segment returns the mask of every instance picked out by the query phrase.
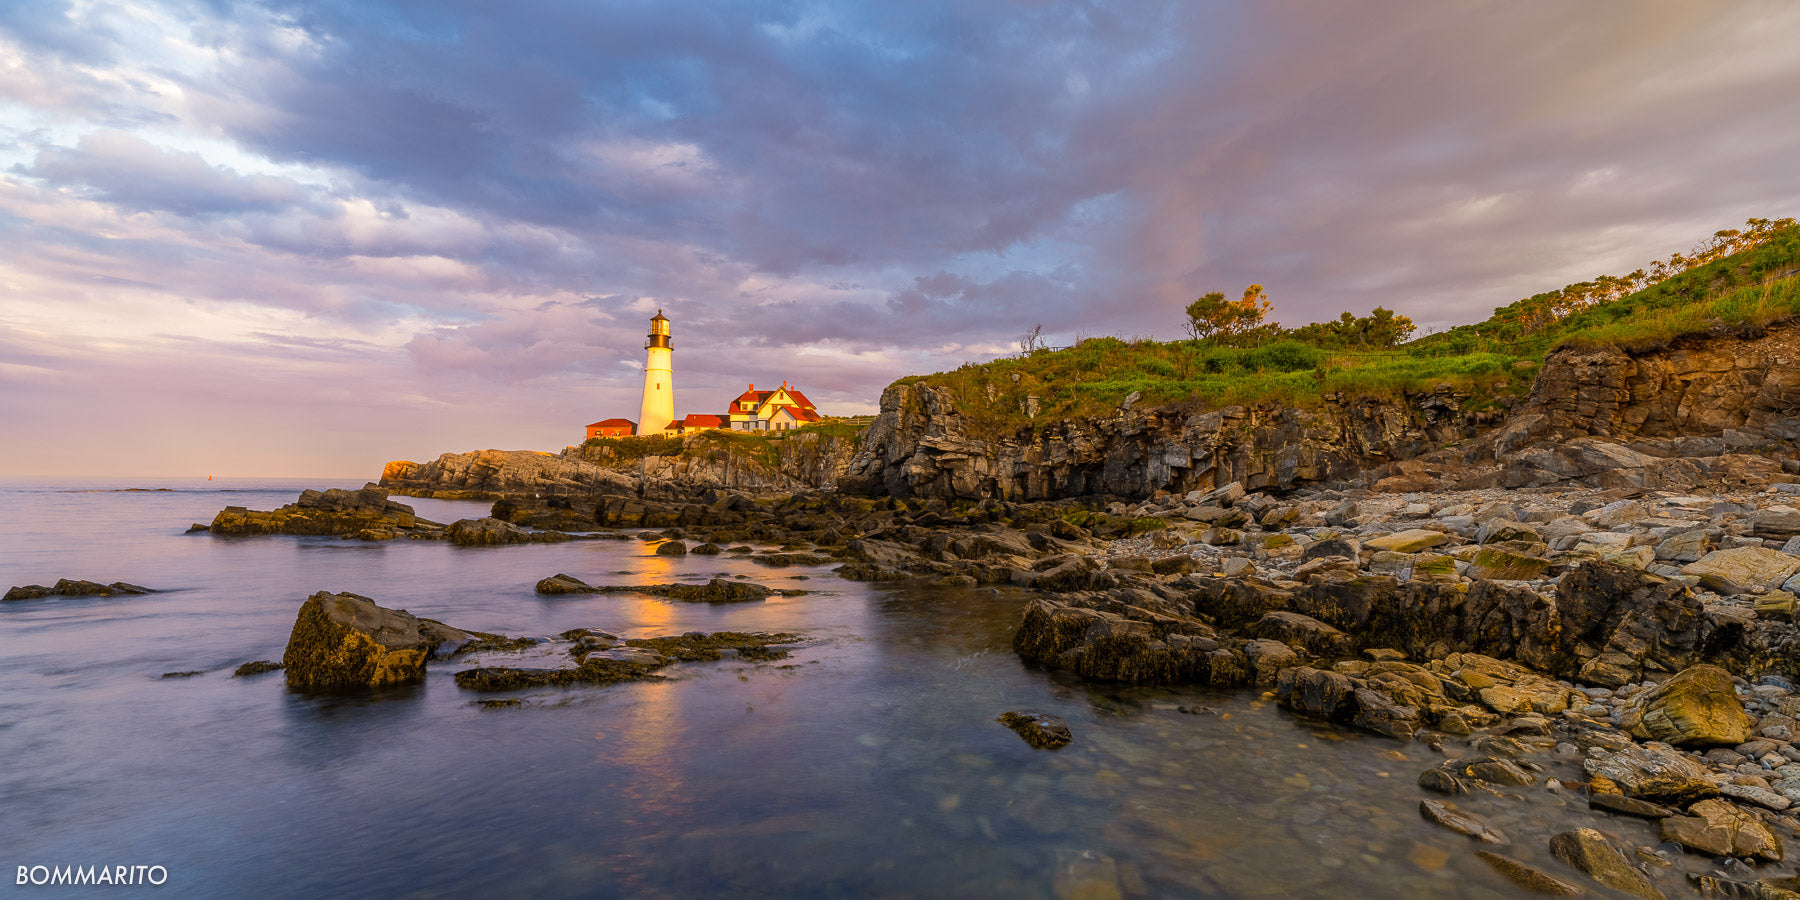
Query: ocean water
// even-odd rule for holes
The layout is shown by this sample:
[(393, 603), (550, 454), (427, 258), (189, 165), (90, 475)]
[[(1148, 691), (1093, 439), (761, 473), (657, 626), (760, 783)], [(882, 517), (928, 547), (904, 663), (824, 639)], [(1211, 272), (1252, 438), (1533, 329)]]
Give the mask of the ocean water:
[[(183, 534), (228, 504), (272, 509), (307, 487), (360, 486), (302, 481), (230, 485), (140, 481), (0, 485), (0, 587), (68, 578), (138, 583), (161, 591), (147, 596), (39, 599), (0, 606), (0, 877), (22, 866), (160, 865), (167, 876), (169, 896), (702, 897), (1513, 896), (1518, 892), (1473, 856), (1469, 840), (1421, 820), (1416, 774), (1444, 757), (1425, 746), (1352, 734), (1290, 716), (1250, 691), (1104, 688), (1026, 667), (1008, 647), (1026, 596), (1009, 590), (869, 585), (837, 580), (827, 569), (768, 569), (737, 557), (656, 557), (638, 540), (466, 549), (441, 543)], [(451, 678), (467, 661), (434, 662), (424, 685), (365, 696), (310, 696), (287, 690), (280, 673), (234, 679), (237, 664), (280, 656), (300, 602), (316, 590), (350, 591), (464, 628), (540, 637), (583, 626), (631, 637), (700, 630), (795, 631), (809, 638), (787, 661), (680, 664), (662, 681), (521, 691), (522, 706), (488, 710)], [(1649, 844), (1648, 826), (1589, 813), (1579, 800), (1538, 788), (1517, 799), (1465, 802), (1516, 833), (1509, 853), (1576, 880), (1543, 846), (1550, 831), (1585, 823)], [(811, 595), (716, 607), (625, 595), (538, 597), (534, 582), (561, 571), (594, 583), (650, 583), (738, 575)], [(1015, 708), (1055, 713), (1070, 722), (1076, 740), (1061, 751), (1034, 750), (993, 719)], [(401, 499), (438, 522), (483, 515), (487, 504)], [(41, 895), (91, 895), (102, 888), (16, 888)]]

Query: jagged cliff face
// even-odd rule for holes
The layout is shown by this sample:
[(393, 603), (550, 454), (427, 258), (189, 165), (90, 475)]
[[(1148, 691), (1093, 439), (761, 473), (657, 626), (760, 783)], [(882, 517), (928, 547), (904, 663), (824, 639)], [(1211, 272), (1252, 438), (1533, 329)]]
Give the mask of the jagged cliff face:
[(1333, 399), (1314, 412), (1276, 406), (1236, 407), (1191, 415), (1162, 410), (1122, 410), (1102, 420), (1061, 420), (998, 439), (973, 438), (949, 391), (922, 383), (893, 384), (882, 396), (880, 415), (868, 431), (840, 486), (842, 490), (904, 497), (1046, 499), (1101, 494), (1143, 498), (1159, 490), (1182, 491), (1204, 489), (1236, 481), (1252, 489), (1287, 489), (1306, 482), (1348, 478), (1373, 463), (1414, 456), (1439, 444), (1471, 435), (1491, 417), (1462, 409), (1465, 397), (1449, 390), (1409, 398), (1405, 403)]
[(1122, 410), (1104, 419), (1058, 421), (996, 439), (974, 437), (949, 392), (923, 383), (895, 384), (883, 394), (880, 415), (839, 485), (845, 490), (908, 497), (1040, 499), (1099, 494), (1145, 497), (1159, 490), (1188, 491), (1239, 481), (1249, 488), (1283, 490), (1313, 482), (1358, 480), (1379, 490), (1412, 491), (1577, 484), (1624, 489), (1686, 489), (1708, 484), (1756, 485), (1800, 470), (1793, 457), (1800, 432), (1800, 322), (1789, 322), (1752, 335), (1693, 335), (1656, 350), (1566, 349), (1548, 357), (1530, 396), (1500, 423), (1494, 413), (1465, 409), (1466, 397), (1446, 389), (1393, 401), (1330, 399), (1313, 411), (1271, 406), (1237, 407), (1186, 416), (1166, 410)]
[(1786, 323), (1754, 336), (1723, 335), (1682, 337), (1667, 348), (1634, 354), (1611, 348), (1564, 351), (1551, 355), (1513, 427), (1538, 439), (1563, 440), (1579, 437), (1606, 437), (1616, 439), (1665, 439), (1720, 434), (1730, 431), (1782, 435), (1791, 440), (1800, 406), (1800, 323)]

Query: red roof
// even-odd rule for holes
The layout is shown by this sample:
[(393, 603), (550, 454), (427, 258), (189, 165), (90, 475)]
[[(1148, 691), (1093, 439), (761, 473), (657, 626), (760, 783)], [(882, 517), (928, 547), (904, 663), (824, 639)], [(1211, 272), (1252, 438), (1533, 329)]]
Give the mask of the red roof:
[(795, 389), (789, 388), (787, 392), (792, 399), (801, 407), (810, 410), (816, 408), (802, 393)]
[(724, 423), (724, 417), (707, 414), (689, 414), (683, 418), (683, 425), (687, 427), (721, 427)]
[(587, 427), (591, 428), (600, 427), (620, 427), (635, 428), (635, 422), (621, 418), (611, 418), (589, 424)]

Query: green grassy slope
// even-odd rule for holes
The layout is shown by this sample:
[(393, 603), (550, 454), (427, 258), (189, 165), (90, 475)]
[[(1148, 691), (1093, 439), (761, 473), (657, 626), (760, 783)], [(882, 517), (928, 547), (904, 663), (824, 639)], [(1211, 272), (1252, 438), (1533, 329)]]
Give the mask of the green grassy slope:
[(1679, 273), (1631, 294), (1556, 317), (1543, 313), (1549, 301), (1571, 290), (1537, 296), (1501, 309), (1491, 319), (1418, 339), (1390, 350), (1358, 351), (1324, 348), (1287, 340), (1250, 348), (1225, 347), (1197, 341), (1126, 341), (1110, 337), (1086, 339), (1073, 347), (1004, 358), (931, 375), (900, 379), (950, 388), (958, 398), (958, 406), (978, 430), (998, 435), (1059, 418), (1105, 415), (1135, 391), (1146, 405), (1180, 402), (1199, 408), (1270, 402), (1305, 408), (1333, 399), (1392, 398), (1445, 385), (1472, 395), (1472, 407), (1525, 396), (1546, 354), (1564, 345), (1613, 345), (1636, 351), (1664, 345), (1680, 336), (1723, 328), (1752, 328), (1800, 314), (1800, 226), (1774, 231), (1758, 246)]

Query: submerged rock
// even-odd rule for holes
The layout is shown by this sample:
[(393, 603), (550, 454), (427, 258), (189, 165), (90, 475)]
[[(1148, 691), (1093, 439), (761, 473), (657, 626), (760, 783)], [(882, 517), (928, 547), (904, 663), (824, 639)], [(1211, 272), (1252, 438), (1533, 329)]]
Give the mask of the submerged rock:
[(1750, 734), (1750, 723), (1729, 674), (1717, 666), (1699, 665), (1685, 669), (1661, 685), (1633, 696), (1621, 712), (1620, 725), (1639, 738), (1661, 741), (1678, 746), (1736, 745), (1744, 742)]
[(1427, 820), (1485, 844), (1504, 845), (1509, 843), (1504, 833), (1474, 815), (1460, 811), (1441, 801), (1426, 799), (1420, 802), (1420, 814)]
[(1516, 885), (1534, 893), (1553, 896), (1579, 896), (1585, 893), (1583, 888), (1561, 880), (1524, 862), (1489, 851), (1476, 851), (1476, 856)]
[(1582, 871), (1604, 886), (1647, 900), (1664, 900), (1664, 894), (1652, 884), (1646, 875), (1630, 862), (1628, 858), (1601, 833), (1593, 829), (1583, 828), (1558, 834), (1550, 840), (1551, 853), (1558, 859)]
[(284, 669), (283, 664), (268, 660), (255, 660), (241, 665), (234, 670), (233, 677), (245, 677)]
[(54, 586), (26, 585), (12, 587), (0, 598), (0, 602), (35, 599), (51, 596), (86, 596), (135, 595), (153, 593), (151, 589), (123, 582), (107, 584), (82, 580), (59, 579)]
[(510, 691), (535, 687), (586, 684), (602, 685), (655, 677), (660, 670), (679, 662), (709, 661), (722, 659), (727, 651), (746, 659), (780, 659), (788, 653), (776, 646), (800, 642), (804, 637), (789, 633), (692, 632), (680, 635), (626, 640), (622, 647), (586, 629), (575, 629), (562, 636), (578, 641), (572, 652), (579, 664), (571, 668), (531, 668), (500, 666), (477, 667), (456, 673), (454, 682), (466, 689), (484, 692)]
[(472, 639), (470, 634), (435, 621), (418, 618), (405, 611), (379, 607), (369, 598), (353, 594), (320, 591), (301, 605), (283, 659), (290, 688), (313, 691), (338, 691), (387, 687), (417, 682), (424, 678), (426, 661), (440, 645), (450, 641), (460, 645)]
[(1055, 715), (1026, 711), (1009, 711), (1002, 714), (994, 720), (1012, 729), (1031, 747), (1042, 749), (1058, 749), (1072, 742), (1072, 733), (1065, 720)]

